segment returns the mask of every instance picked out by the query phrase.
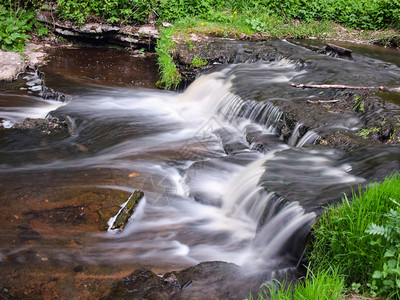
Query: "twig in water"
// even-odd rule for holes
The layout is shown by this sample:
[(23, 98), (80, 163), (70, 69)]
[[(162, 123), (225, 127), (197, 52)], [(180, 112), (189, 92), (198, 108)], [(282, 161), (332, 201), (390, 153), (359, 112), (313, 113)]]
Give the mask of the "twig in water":
[(292, 83), (291, 85), (292, 87), (301, 88), (311, 88), (332, 89), (343, 89), (364, 90), (370, 90), (383, 91), (396, 92), (400, 92), (400, 87), (398, 87), (392, 88), (383, 86), (375, 87), (354, 86), (342, 85), (323, 85), (303, 84), (296, 84)]
[(338, 100), (336, 99), (334, 100), (307, 100), (307, 103), (317, 104), (328, 103), (336, 103), (342, 100)]

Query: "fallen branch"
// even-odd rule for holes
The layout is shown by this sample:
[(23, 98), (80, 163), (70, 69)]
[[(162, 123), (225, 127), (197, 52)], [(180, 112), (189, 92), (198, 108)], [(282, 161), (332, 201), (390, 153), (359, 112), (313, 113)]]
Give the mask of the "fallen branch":
[(307, 103), (316, 104), (331, 103), (336, 103), (340, 101), (341, 100), (334, 99), (336, 100), (307, 100)]
[(345, 48), (332, 44), (327, 44), (326, 48), (324, 48), (328, 51), (331, 51), (343, 56), (351, 56), (352, 52), (352, 50)]
[(343, 85), (323, 85), (303, 84), (296, 84), (292, 83), (291, 85), (292, 87), (301, 88), (311, 88), (332, 89), (343, 89), (364, 90), (368, 90), (383, 91), (396, 92), (400, 92), (400, 87), (392, 88), (387, 87), (383, 86), (375, 87), (353, 86)]

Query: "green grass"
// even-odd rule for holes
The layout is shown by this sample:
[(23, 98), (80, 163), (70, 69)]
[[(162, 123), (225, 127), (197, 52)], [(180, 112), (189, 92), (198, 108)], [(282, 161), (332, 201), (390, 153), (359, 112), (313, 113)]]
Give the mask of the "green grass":
[[(329, 269), (316, 271), (315, 274), (310, 270), (308, 270), (306, 277), (301, 279), (294, 285), (289, 285), (285, 282), (281, 283), (275, 280), (272, 285), (263, 284), (261, 287), (262, 289), (258, 296), (257, 300), (263, 300), (267, 299), (276, 300), (327, 300), (336, 299), (334, 300), (344, 299), (346, 291), (344, 285), (344, 277), (338, 274), (338, 271), (334, 270), (331, 268)], [(254, 298), (250, 295), (249, 300)]]
[(227, 11), (223, 13), (216, 13), (220, 17), (207, 19), (195, 17), (185, 18), (175, 22), (176, 30), (176, 34), (180, 34), (187, 35), (193, 33), (211, 36), (237, 38), (243, 34), (247, 35), (251, 35), (259, 32), (264, 39), (284, 38), (304, 38), (311, 37), (324, 38), (328, 35), (334, 34), (333, 23), (329, 21), (291, 22), (287, 23), (285, 19), (281, 17), (273, 15), (265, 15), (258, 13), (236, 13)]
[(193, 67), (197, 68), (203, 66), (207, 65), (207, 60), (199, 58), (196, 54), (193, 59), (190, 66)]
[(156, 47), (156, 51), (158, 55), (158, 62), (160, 73), (160, 80), (157, 85), (166, 89), (176, 88), (179, 83), (181, 79), (181, 76), (177, 69), (176, 65), (171, 55), (171, 53), (176, 46), (175, 42), (172, 40), (172, 36), (175, 30), (174, 26), (164, 29), (161, 34)]
[[(304, 279), (300, 279), (295, 285), (275, 281), (272, 285), (263, 284), (257, 300), (272, 299), (347, 299), (350, 291), (367, 295), (383, 297), (387, 299), (400, 299), (400, 174), (396, 173), (392, 176), (387, 178), (383, 182), (371, 184), (365, 191), (359, 190), (359, 196), (353, 194), (352, 201), (345, 197), (342, 204), (329, 207), (323, 215), (319, 218), (312, 234), (311, 246), (307, 252), (307, 259), (309, 263), (308, 272)], [(249, 299), (253, 299), (251, 293)]]
[(338, 267), (341, 273), (346, 275), (346, 284), (349, 286), (354, 283), (359, 283), (365, 291), (375, 292), (376, 289), (371, 287), (373, 280), (373, 275), (376, 270), (381, 270), (387, 260), (384, 255), (391, 244), (383, 239), (378, 240), (375, 236), (366, 232), (370, 228), (371, 224), (385, 224), (389, 211), (397, 209), (397, 204), (390, 199), (400, 201), (400, 177), (398, 173), (390, 178), (386, 178), (383, 182), (373, 184), (364, 191), (359, 191), (359, 196), (353, 195), (352, 203), (345, 197), (342, 204), (335, 207), (330, 207), (318, 221), (314, 228), (312, 244), (312, 249), (308, 254), (308, 258), (312, 266), (317, 266), (323, 269), (333, 266)]

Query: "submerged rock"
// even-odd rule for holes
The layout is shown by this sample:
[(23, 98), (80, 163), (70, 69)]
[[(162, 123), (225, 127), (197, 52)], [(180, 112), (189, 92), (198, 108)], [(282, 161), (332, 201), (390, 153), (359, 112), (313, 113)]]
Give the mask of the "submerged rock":
[(172, 299), (179, 290), (171, 286), (160, 277), (154, 273), (149, 270), (142, 268), (136, 270), (130, 275), (120, 280), (113, 289), (107, 299)]
[(41, 135), (42, 134), (47, 135), (55, 134), (66, 133), (68, 132), (68, 128), (66, 124), (62, 121), (56, 120), (57, 119), (51, 120), (43, 119), (39, 118), (35, 119), (36, 118), (26, 118), (23, 123), (18, 123), (12, 126), (12, 129), (17, 130), (32, 130), (39, 131)]
[(111, 228), (111, 229), (115, 230), (113, 229), (123, 230), (127, 223), (139, 204), (139, 201), (144, 197), (144, 193), (140, 190), (136, 190), (129, 198), (127, 204), (121, 209), (116, 218)]
[[(118, 281), (112, 290), (107, 299), (207, 299), (235, 299), (244, 298), (248, 296), (251, 287), (253, 284), (253, 291), (257, 290), (262, 281), (261, 277), (257, 279), (253, 277), (248, 282), (242, 274), (242, 268), (234, 264), (220, 261), (214, 261), (212, 262), (204, 262), (192, 267), (179, 271), (170, 272), (161, 277), (157, 275), (149, 270), (142, 268), (138, 269), (128, 276)], [(233, 286), (232, 282), (239, 282)]]

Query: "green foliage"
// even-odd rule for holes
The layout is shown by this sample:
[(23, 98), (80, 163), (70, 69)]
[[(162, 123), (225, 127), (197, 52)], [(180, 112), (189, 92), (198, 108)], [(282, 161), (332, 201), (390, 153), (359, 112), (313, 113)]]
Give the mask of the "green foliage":
[[(400, 258), (397, 256), (397, 265), (393, 264), (392, 252), (386, 252), (393, 247), (391, 240), (385, 238), (384, 232), (398, 223), (388, 217), (393, 217), (393, 211), (397, 211), (398, 207), (391, 199), (400, 199), (400, 175), (396, 174), (380, 183), (372, 185), (363, 192), (359, 190), (359, 196), (353, 195), (352, 204), (345, 196), (342, 204), (336, 207), (330, 207), (319, 219), (314, 227), (312, 248), (308, 255), (311, 265), (323, 269), (332, 266), (339, 266), (342, 274), (346, 274), (346, 282), (348, 286), (359, 283), (364, 290), (369, 290), (378, 294), (388, 294), (389, 292), (383, 288), (386, 284), (391, 286), (392, 282), (388, 281), (384, 284), (383, 280), (393, 280), (393, 284), (397, 284), (393, 277)], [(382, 278), (373, 278), (378, 276), (375, 271), (382, 272), (382, 270), (387, 273), (382, 273)], [(383, 228), (371, 224), (385, 224)], [(377, 241), (376, 236), (378, 232), (382, 233)], [(392, 236), (387, 233), (387, 237)], [(398, 251), (393, 254), (398, 255)]]
[(22, 54), (24, 51), (26, 43), (29, 41), (30, 37), (29, 33), (35, 30), (39, 36), (46, 34), (48, 29), (38, 24), (35, 18), (35, 9), (41, 6), (41, 1), (24, 1), (0, 0), (0, 48), (6, 51), (14, 51)]
[(172, 21), (183, 18), (187, 16), (195, 16), (207, 18), (213, 15), (215, 10), (223, 10), (225, 3), (224, 1), (210, 0), (163, 0), (159, 1), (151, 0), (109, 0), (105, 1), (99, 0), (57, 0), (58, 12), (59, 16), (64, 19), (70, 19), (80, 24), (91, 18), (99, 17), (113, 23), (118, 22), (137, 23), (144, 23), (149, 16), (154, 16), (162, 20)]
[(199, 58), (196, 54), (192, 60), (191, 65), (191, 67), (196, 67), (196, 68), (207, 65), (207, 63), (208, 63), (206, 59), (203, 59)]
[(34, 17), (34, 13), (31, 11), (27, 11), (23, 8), (19, 7), (19, 3), (17, 4), (10, 1), (10, 5), (6, 6), (4, 4), (0, 4), (0, 44), (2, 49), (8, 51), (12, 50), (13, 51), (22, 53), (29, 37), (27, 33), (33, 29)]
[[(400, 299), (400, 204), (393, 199), (390, 200), (397, 205), (397, 210), (390, 209), (389, 213), (384, 215), (386, 218), (385, 225), (376, 225), (375, 223), (371, 223), (365, 233), (375, 236), (379, 236), (376, 240), (371, 242), (371, 246), (379, 245), (380, 247), (385, 247), (385, 252), (383, 258), (383, 264), (380, 269), (375, 270), (372, 276), (373, 280), (368, 284), (374, 294), (383, 294), (388, 295), (389, 298), (395, 298)], [(383, 246), (381, 238), (385, 240), (385, 246)]]
[(266, 30), (267, 28), (266, 23), (260, 18), (253, 18), (251, 19), (246, 19), (246, 22), (249, 26), (250, 24), (251, 29), (255, 31), (256, 32), (261, 32)]
[(359, 0), (355, 1), (349, 0), (285, 0), (287, 1), (271, 0), (261, 1), (255, 0), (251, 1), (239, 0), (234, 2), (234, 8), (239, 11), (258, 11), (283, 17), (288, 21), (296, 19), (306, 22), (310, 22), (313, 20), (328, 20), (337, 22), (344, 25), (360, 29), (378, 29), (385, 28), (389, 26), (400, 27), (400, 0)]
[(284, 1), (274, 0), (261, 1), (257, 0), (233, 0), (229, 1), (207, 0), (112, 0), (103, 1), (97, 0), (57, 0), (58, 11), (61, 18), (70, 19), (82, 23), (92, 17), (100, 17), (110, 22), (144, 22), (148, 16), (147, 14), (151, 14), (162, 20), (173, 21), (180, 20), (189, 16), (196, 17), (211, 21), (225, 22), (230, 20), (231, 12), (235, 11), (248, 16), (253, 16), (249, 20), (249, 24), (257, 31), (263, 31), (261, 20), (256, 15), (279, 17), (287, 23), (293, 20), (300, 20), (307, 23), (316, 20), (335, 21), (344, 25), (362, 29), (381, 29), (389, 26), (400, 27), (400, 0), (360, 0), (356, 1), (348, 0), (288, 0)]
[(57, 0), (57, 11), (60, 17), (64, 19), (69, 19), (73, 20), (79, 24), (83, 23), (89, 19), (99, 17), (111, 23), (120, 22), (125, 22), (129, 23), (136, 22), (144, 22), (152, 9), (152, 5), (154, 1), (130, 0), (108, 0), (104, 1), (82, 0)]
[[(258, 296), (257, 300), (264, 300), (268, 299), (275, 300), (321, 300), (344, 299), (345, 289), (343, 276), (339, 275), (338, 271), (331, 268), (324, 270), (319, 270), (314, 273), (309, 269), (308, 270), (305, 278), (299, 280), (294, 286), (283, 282), (281, 283), (276, 280), (269, 284), (263, 284), (261, 287), (262, 289)], [(253, 299), (250, 293), (249, 300)]]
[(371, 127), (373, 128), (367, 128), (369, 129), (364, 128), (360, 129), (360, 131), (356, 133), (358, 135), (364, 138), (367, 138), (368, 135), (373, 132), (379, 132), (380, 130), (380, 129), (376, 127)]
[(356, 96), (354, 100), (354, 105), (353, 110), (356, 112), (364, 112), (364, 107), (365, 105), (364, 100), (360, 100), (359, 96)]
[(175, 28), (171, 27), (163, 30), (157, 43), (156, 50), (158, 57), (158, 61), (161, 77), (160, 83), (157, 85), (163, 86), (167, 89), (173, 88), (175, 89), (181, 80), (181, 76), (177, 69), (174, 61), (171, 55), (171, 53), (175, 46), (175, 42), (171, 39), (174, 32)]
[(303, 300), (314, 300), (344, 299), (345, 287), (344, 280), (344, 276), (339, 275), (337, 271), (330, 268), (324, 270), (320, 269), (315, 272), (315, 274), (309, 270), (308, 270), (306, 278), (304, 283), (296, 285), (294, 295), (294, 299)]

